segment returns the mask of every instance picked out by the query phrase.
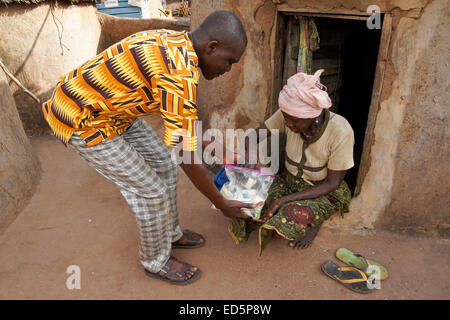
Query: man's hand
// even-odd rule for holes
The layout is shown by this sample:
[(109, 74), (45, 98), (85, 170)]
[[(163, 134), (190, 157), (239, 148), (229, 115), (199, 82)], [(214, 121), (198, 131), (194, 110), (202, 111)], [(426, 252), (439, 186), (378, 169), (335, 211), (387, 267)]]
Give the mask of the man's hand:
[(235, 200), (225, 200), (225, 204), (221, 207), (219, 208), (226, 217), (231, 218), (241, 218), (246, 219), (251, 218), (251, 217), (241, 211), (241, 208), (245, 208), (254, 209), (257, 205), (258, 204), (253, 204), (245, 203)]

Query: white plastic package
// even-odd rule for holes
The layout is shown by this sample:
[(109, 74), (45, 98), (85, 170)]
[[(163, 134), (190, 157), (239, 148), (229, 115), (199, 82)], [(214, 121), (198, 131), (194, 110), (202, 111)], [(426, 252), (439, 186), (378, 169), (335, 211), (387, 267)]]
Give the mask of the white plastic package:
[(242, 211), (256, 220), (260, 218), (262, 207), (268, 195), (268, 191), (274, 179), (274, 175), (259, 169), (252, 169), (230, 165), (225, 165), (225, 173), (229, 180), (222, 187), (220, 191), (223, 196), (228, 199), (240, 201), (245, 203), (256, 204), (260, 203), (262, 204), (253, 209), (243, 208)]

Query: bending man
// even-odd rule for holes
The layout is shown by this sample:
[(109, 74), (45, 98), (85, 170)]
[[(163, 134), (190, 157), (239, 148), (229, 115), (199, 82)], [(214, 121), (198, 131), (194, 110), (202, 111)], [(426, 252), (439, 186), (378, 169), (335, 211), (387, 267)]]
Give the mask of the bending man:
[[(153, 30), (136, 33), (113, 45), (92, 59), (61, 78), (53, 92), (51, 99), (43, 104), (43, 113), (52, 130), (61, 141), (73, 147), (88, 164), (117, 185), (136, 217), (140, 238), (139, 254), (141, 263), (149, 276), (178, 284), (184, 284), (196, 280), (200, 274), (200, 269), (171, 257), (172, 247), (194, 248), (204, 244), (204, 237), (194, 232), (182, 231), (178, 223), (178, 214), (176, 194), (177, 179), (177, 164), (173, 155), (174, 147), (182, 143), (184, 152), (191, 154), (207, 144), (199, 145), (195, 128), (197, 117), (196, 93), (200, 69), (206, 79), (210, 80), (231, 70), (232, 64), (239, 61), (247, 45), (247, 39), (241, 21), (229, 11), (217, 11), (212, 14), (196, 29), (189, 33), (166, 30)], [(226, 216), (231, 218), (246, 217), (239, 209), (248, 205), (235, 201), (226, 200), (215, 188), (211, 174), (203, 164), (194, 164), (181, 163), (181, 167), (196, 187)], [(141, 116), (159, 112), (165, 124), (165, 131), (163, 141)]]

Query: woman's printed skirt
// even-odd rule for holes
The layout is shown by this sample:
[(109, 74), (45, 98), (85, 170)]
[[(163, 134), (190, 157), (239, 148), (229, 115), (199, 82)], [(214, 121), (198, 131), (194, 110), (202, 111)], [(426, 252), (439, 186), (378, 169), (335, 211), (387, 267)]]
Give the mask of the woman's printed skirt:
[[(255, 230), (259, 230), (259, 253), (261, 254), (263, 250), (271, 240), (274, 231), (281, 236), (289, 240), (295, 240), (304, 236), (308, 227), (314, 227), (324, 222), (337, 212), (343, 215), (348, 209), (351, 197), (351, 193), (346, 182), (344, 180), (337, 189), (330, 193), (317, 198), (290, 202), (283, 205), (277, 211), (269, 220), (264, 223), (260, 223), (250, 219), (247, 220), (238, 218), (231, 220), (228, 229), (230, 233), (238, 244), (247, 241), (251, 232)], [(307, 189), (312, 187), (304, 179), (296, 177), (288, 172), (285, 179), (280, 174), (276, 176), (271, 186), (263, 208), (263, 211), (268, 209), (276, 199)]]

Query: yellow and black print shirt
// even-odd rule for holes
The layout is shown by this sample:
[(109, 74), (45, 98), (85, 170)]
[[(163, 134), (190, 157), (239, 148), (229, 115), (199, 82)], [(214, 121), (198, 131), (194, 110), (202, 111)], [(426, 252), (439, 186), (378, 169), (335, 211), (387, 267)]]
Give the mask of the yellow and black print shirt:
[(133, 124), (135, 117), (160, 112), (165, 125), (164, 141), (167, 146), (175, 146), (183, 135), (183, 150), (195, 150), (196, 141), (194, 124), (197, 117), (196, 94), (198, 82), (198, 59), (187, 33), (167, 30), (153, 30), (134, 34), (107, 49), (60, 79), (49, 100), (43, 104), (42, 108), (45, 118), (55, 134), (66, 145), (74, 132), (78, 133), (88, 146), (92, 146), (121, 134)]

